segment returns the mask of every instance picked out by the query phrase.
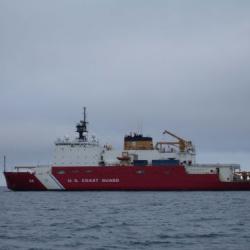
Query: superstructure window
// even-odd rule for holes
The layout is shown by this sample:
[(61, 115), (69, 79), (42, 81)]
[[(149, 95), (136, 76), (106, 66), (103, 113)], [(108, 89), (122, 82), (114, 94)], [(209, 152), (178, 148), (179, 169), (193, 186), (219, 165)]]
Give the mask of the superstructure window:
[(65, 174), (65, 171), (64, 170), (61, 170), (57, 171), (57, 174)]
[(94, 171), (90, 170), (86, 170), (83, 172), (88, 173), (92, 173)]
[(137, 170), (136, 173), (139, 174), (144, 174), (145, 173), (144, 170)]

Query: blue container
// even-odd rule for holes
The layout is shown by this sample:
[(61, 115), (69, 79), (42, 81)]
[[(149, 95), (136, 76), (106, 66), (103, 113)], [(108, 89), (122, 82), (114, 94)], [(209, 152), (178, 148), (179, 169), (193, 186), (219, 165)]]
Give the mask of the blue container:
[(148, 161), (146, 160), (134, 160), (133, 164), (134, 162), (134, 166), (143, 166), (148, 165)]
[(177, 165), (179, 164), (179, 160), (172, 159), (168, 159), (166, 160), (152, 160), (152, 165), (155, 166), (170, 166)]

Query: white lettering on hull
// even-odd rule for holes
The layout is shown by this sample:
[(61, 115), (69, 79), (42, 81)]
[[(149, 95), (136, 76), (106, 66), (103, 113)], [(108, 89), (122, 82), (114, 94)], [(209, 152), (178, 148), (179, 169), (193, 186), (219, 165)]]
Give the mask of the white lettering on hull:
[(70, 178), (66, 180), (68, 181), (66, 182), (71, 183), (119, 183), (120, 181), (120, 179), (118, 178), (109, 178), (105, 179), (105, 178), (100, 179), (96, 178), (89, 179), (85, 178), (77, 179), (79, 178), (74, 178), (72, 179)]
[(115, 179), (101, 179), (102, 182), (113, 183), (119, 182), (121, 181), (117, 178), (113, 178)]

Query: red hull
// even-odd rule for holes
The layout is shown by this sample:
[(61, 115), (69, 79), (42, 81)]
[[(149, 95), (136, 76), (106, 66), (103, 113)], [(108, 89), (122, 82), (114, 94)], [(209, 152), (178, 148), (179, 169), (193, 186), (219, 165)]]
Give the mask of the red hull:
[[(64, 188), (64, 190), (124, 190), (191, 190), (189, 191), (202, 190), (210, 191), (217, 190), (250, 190), (250, 181), (230, 182), (220, 182), (218, 174), (188, 174), (183, 166), (173, 166), (169, 167), (159, 166), (136, 167), (126, 166), (115, 166), (113, 167), (52, 167), (52, 174), (56, 179)], [(8, 188), (14, 190), (48, 190), (35, 176), (34, 174), (28, 173), (7, 172), (5, 175), (7, 182)]]
[(7, 186), (9, 189), (17, 191), (30, 191), (28, 190), (37, 191), (42, 191), (47, 190), (45, 186), (32, 174), (28, 172), (4, 172), (5, 178), (6, 178)]

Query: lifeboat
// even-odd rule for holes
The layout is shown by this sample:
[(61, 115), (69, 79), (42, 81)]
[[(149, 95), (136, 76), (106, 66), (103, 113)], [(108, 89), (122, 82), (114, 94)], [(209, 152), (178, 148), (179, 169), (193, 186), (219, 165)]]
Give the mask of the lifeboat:
[(128, 153), (129, 152), (122, 152), (122, 155), (117, 157), (118, 160), (123, 161), (130, 161), (131, 159), (131, 158)]
[(128, 161), (132, 159), (127, 155), (128, 156), (123, 155), (125, 156), (118, 156), (117, 159), (121, 161)]

